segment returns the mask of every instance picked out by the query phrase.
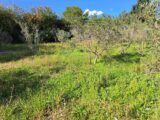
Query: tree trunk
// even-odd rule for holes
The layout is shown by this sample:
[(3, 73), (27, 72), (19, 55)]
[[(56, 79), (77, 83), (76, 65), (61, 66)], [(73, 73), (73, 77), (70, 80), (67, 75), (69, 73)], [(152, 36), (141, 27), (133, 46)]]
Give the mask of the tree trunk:
[(94, 61), (94, 65), (95, 63), (96, 65), (98, 58), (97, 54)]

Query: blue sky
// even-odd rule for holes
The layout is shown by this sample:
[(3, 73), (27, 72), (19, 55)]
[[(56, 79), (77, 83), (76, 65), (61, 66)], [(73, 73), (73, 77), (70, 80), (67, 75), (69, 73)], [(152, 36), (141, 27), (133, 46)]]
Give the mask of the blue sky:
[(130, 11), (133, 5), (135, 5), (137, 2), (137, 0), (0, 0), (0, 4), (1, 3), (7, 6), (8, 6), (14, 3), (15, 4), (19, 6), (25, 10), (28, 10), (33, 7), (43, 6), (47, 6), (52, 8), (54, 12), (56, 12), (58, 14), (62, 14), (66, 7), (71, 6), (78, 6), (83, 10), (89, 9), (90, 11), (95, 10), (104, 12), (104, 14), (116, 16), (120, 14), (121, 12), (126, 11)]

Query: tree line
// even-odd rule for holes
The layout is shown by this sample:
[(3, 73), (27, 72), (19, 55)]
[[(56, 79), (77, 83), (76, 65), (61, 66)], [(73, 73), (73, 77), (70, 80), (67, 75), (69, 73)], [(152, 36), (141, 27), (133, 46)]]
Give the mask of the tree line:
[(30, 41), (33, 43), (37, 42), (35, 40), (35, 39), (39, 39), (37, 40), (42, 43), (47, 42), (54, 42), (58, 41), (56, 34), (57, 30), (63, 30), (67, 32), (70, 28), (69, 29), (69, 24), (63, 19), (58, 18), (58, 17), (51, 9), (47, 7), (42, 7), (34, 8), (30, 11), (32, 12), (26, 12), (21, 9), (21, 8), (14, 6), (14, 8), (7, 8), (3, 6), (0, 6), (0, 43), (24, 43)]
[(157, 21), (155, 13), (156, 13), (155, 8), (157, 4), (155, 1), (154, 3), (149, 0), (139, 0), (136, 6), (135, 5), (130, 13), (123, 12), (122, 14), (117, 17), (105, 16), (98, 17), (96, 16), (88, 17), (88, 14), (83, 14), (83, 12), (80, 8), (75, 6), (71, 7), (67, 7), (63, 14), (63, 17), (59, 17), (53, 12), (51, 8), (46, 7), (42, 7), (34, 8), (29, 12), (27, 12), (16, 6), (11, 8), (7, 8), (3, 6), (0, 6), (0, 44), (11, 43), (25, 43), (32, 44), (36, 43), (57, 42), (62, 42), (73, 39), (80, 40), (92, 39), (96, 39), (98, 43), (102, 42), (103, 45), (111, 42), (118, 41), (128, 41), (132, 35), (129, 35), (131, 31), (133, 31), (136, 33), (136, 29), (142, 25), (147, 24), (144, 26), (153, 26), (158, 27), (159, 21)]

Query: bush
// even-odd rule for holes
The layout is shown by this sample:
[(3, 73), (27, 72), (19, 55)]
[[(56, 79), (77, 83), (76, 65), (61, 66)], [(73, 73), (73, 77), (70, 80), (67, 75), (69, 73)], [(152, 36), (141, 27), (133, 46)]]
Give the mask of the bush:
[(0, 31), (0, 44), (4, 44), (11, 43), (13, 40), (12, 36), (10, 36), (10, 34), (1, 30)]
[(66, 42), (71, 36), (70, 32), (67, 32), (63, 30), (58, 30), (57, 33), (57, 37), (60, 42)]

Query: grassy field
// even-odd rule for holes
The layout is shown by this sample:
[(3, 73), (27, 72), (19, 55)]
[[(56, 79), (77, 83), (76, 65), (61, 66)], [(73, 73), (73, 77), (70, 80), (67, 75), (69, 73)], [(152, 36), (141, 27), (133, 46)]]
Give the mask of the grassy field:
[(43, 44), (39, 46), (39, 51), (31, 54), (25, 45), (4, 46), (0, 48), (2, 50), (9, 51), (4, 54), (0, 54), (0, 119), (9, 120), (83, 120), (148, 120), (160, 120), (160, 74), (158, 73), (148, 74), (146, 65), (149, 64), (154, 63), (155, 59), (153, 55), (147, 50), (145, 50), (145, 54), (142, 55), (136, 52), (136, 46), (130, 47), (125, 54), (120, 54), (120, 47), (116, 46), (106, 53), (103, 56), (96, 64), (89, 64), (88, 54), (81, 45), (77, 46), (76, 48), (72, 48), (69, 44)]

